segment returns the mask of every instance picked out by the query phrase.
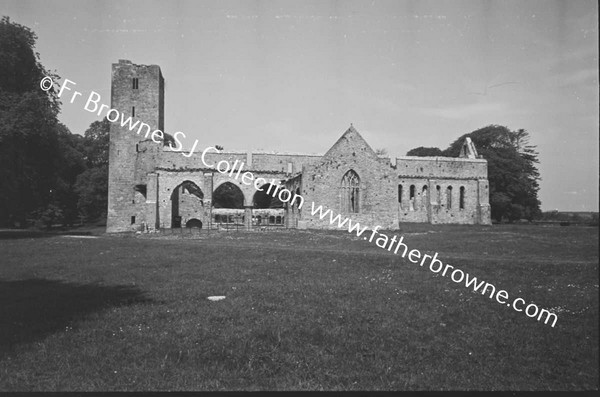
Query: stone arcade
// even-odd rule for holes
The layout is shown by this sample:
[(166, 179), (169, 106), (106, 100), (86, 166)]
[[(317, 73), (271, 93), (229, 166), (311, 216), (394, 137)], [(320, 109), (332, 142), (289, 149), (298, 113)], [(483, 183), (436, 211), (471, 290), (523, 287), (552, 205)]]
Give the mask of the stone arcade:
[[(398, 157), (393, 164), (390, 158), (378, 156), (354, 127), (350, 127), (324, 155), (211, 151), (205, 157), (208, 164), (244, 162), (244, 170), (251, 172), (263, 191), (230, 176), (205, 166), (201, 159), (202, 145), (189, 158), (172, 149), (162, 141), (158, 144), (117, 123), (111, 123), (109, 158), (109, 187), (107, 231), (112, 232), (192, 226), (199, 227), (231, 227), (248, 228), (267, 225), (294, 228), (335, 228), (328, 220), (310, 216), (310, 202), (321, 205), (364, 225), (395, 230), (404, 222), (463, 224), (490, 224), (489, 196), (487, 174), (487, 161), (478, 157), (474, 145), (467, 139), (458, 158), (432, 157)], [(164, 130), (164, 79), (157, 65), (136, 65), (124, 60), (112, 65), (111, 108), (148, 124), (154, 129)], [(305, 200), (305, 206), (298, 200), (278, 200), (271, 192), (285, 189)]]

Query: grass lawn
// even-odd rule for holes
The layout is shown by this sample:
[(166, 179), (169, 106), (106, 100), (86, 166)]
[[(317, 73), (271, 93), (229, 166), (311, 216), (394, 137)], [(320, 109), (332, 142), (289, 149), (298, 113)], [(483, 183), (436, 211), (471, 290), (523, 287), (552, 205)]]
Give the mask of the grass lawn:
[[(401, 231), (408, 246), (429, 253), (438, 252), (441, 260), (528, 301), (559, 314), (554, 328), (439, 275), (344, 232), (292, 231), (213, 233), (192, 238), (101, 235), (97, 238), (50, 236), (0, 239), (0, 391), (57, 390), (484, 390), (599, 390), (598, 228), (586, 227), (495, 226), (491, 227), (408, 225)], [(227, 298), (213, 303), (207, 296), (223, 295)]]

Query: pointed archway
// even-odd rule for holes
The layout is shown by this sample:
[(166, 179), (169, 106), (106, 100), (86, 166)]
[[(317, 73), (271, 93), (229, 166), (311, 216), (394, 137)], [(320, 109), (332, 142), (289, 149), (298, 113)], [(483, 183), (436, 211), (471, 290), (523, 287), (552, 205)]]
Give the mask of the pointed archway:
[(186, 180), (173, 189), (170, 199), (171, 199), (171, 228), (180, 228), (186, 221), (186, 219), (197, 218), (202, 218), (202, 214), (204, 205), (204, 194), (199, 186), (192, 181)]

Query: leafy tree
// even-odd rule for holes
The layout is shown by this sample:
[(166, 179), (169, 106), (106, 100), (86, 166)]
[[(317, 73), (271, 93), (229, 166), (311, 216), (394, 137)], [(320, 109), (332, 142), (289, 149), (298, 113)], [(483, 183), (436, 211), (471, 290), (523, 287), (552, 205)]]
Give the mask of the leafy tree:
[(54, 224), (58, 223), (62, 223), (64, 218), (64, 214), (60, 208), (56, 205), (52, 204), (48, 204), (48, 206), (43, 210), (39, 212), (39, 220), (47, 229), (51, 229)]
[(87, 169), (76, 178), (75, 190), (79, 196), (78, 202), (77, 206), (81, 215), (85, 221), (92, 221), (106, 216), (108, 201), (108, 165), (100, 165), (102, 166)]
[(75, 188), (75, 186), (78, 176), (86, 169), (84, 139), (81, 135), (73, 134), (64, 125), (59, 123), (58, 128), (59, 153), (56, 159), (56, 167), (57, 175), (53, 198), (53, 203), (60, 208), (63, 216), (62, 223), (72, 226), (79, 217), (78, 202), (79, 196)]
[(46, 76), (57, 82), (59, 78), (56, 74), (48, 72), (40, 62), (39, 55), (33, 51), (37, 36), (27, 27), (11, 22), (7, 16), (0, 19), (0, 115), (0, 225), (25, 225), (31, 218), (36, 219), (48, 226), (58, 223), (73, 224), (80, 213), (89, 221), (106, 213), (107, 201), (109, 123), (107, 119), (92, 123), (83, 136), (73, 134), (56, 119), (61, 105), (54, 87), (47, 91), (40, 89), (40, 81)]
[(78, 199), (77, 208), (85, 221), (92, 221), (106, 216), (108, 201), (108, 158), (109, 142), (110, 122), (105, 118), (101, 121), (93, 121), (85, 132), (81, 142), (83, 157), (87, 167), (85, 171), (78, 175), (74, 187), (75, 192), (78, 194)]
[(531, 220), (541, 214), (538, 196), (540, 175), (536, 166), (539, 162), (536, 147), (529, 144), (529, 133), (523, 129), (512, 131), (504, 126), (490, 125), (464, 135), (452, 143), (449, 148), (444, 151), (444, 156), (455, 157), (459, 155), (461, 147), (466, 137), (470, 137), (476, 147), (479, 154), (488, 161), (488, 179), (490, 183), (490, 194), (491, 214), (494, 219), (500, 221), (505, 218), (511, 221), (522, 218)]
[(88, 167), (99, 167), (104, 165), (108, 165), (109, 137), (110, 129), (110, 122), (106, 117), (101, 121), (94, 121), (85, 132), (83, 144), (86, 162)]
[(444, 156), (443, 151), (440, 149), (436, 147), (419, 147), (409, 151), (406, 155), (408, 156), (429, 157)]
[(57, 160), (59, 152), (58, 126), (57, 117), (60, 103), (54, 88), (47, 91), (41, 90), (39, 85), (42, 78), (47, 75), (55, 80), (59, 77), (47, 71), (40, 62), (39, 55), (34, 50), (36, 35), (29, 28), (10, 21), (8, 17), (3, 17), (0, 21), (0, 98), (0, 225), (24, 225), (29, 216), (40, 209), (45, 208), (54, 200), (53, 194), (57, 183)]

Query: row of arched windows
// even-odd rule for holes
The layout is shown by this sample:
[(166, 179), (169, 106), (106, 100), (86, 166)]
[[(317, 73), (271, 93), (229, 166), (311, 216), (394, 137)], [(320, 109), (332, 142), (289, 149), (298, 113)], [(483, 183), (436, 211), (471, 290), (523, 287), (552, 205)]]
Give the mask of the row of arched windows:
[(253, 217), (253, 224), (258, 225), (280, 225), (284, 224), (285, 217), (283, 216), (276, 216), (270, 215), (272, 216), (265, 215), (264, 217), (260, 215)]
[[(358, 213), (360, 210), (360, 179), (357, 173), (353, 170), (348, 170), (342, 178), (340, 187), (341, 207), (341, 212), (346, 213)], [(413, 184), (408, 186), (408, 200), (406, 200), (406, 195), (403, 184), (398, 184), (398, 201), (402, 210), (407, 210), (416, 211), (427, 208), (429, 192), (428, 191), (428, 185), (422, 185), (419, 192), (417, 186)], [(453, 202), (453, 186), (447, 186), (445, 190), (445, 207), (450, 210), (457, 204)], [(461, 210), (465, 208), (465, 186), (459, 186), (458, 208)], [(442, 188), (437, 184), (435, 194), (435, 203), (442, 205)], [(283, 221), (276, 218), (272, 220), (269, 217), (268, 222), (278, 224)], [(227, 220), (223, 219), (218, 219), (222, 222), (232, 222), (227, 217)], [(187, 186), (187, 190), (192, 190)], [(261, 219), (257, 221), (261, 224)], [(236, 208), (235, 205), (230, 208)]]
[[(349, 170), (343, 176), (341, 182), (341, 211), (347, 213), (358, 213), (360, 209), (360, 179), (357, 173), (353, 170)], [(413, 184), (408, 186), (408, 200), (406, 200), (403, 184), (398, 184), (398, 199), (401, 209), (416, 211), (420, 209), (426, 209), (428, 204), (429, 189), (428, 185), (421, 186), (419, 192), (417, 186)], [(435, 202), (440, 205), (443, 203), (442, 199), (445, 199), (445, 208), (452, 209), (456, 204), (453, 200), (453, 187), (449, 185), (446, 187), (444, 196), (442, 198), (442, 186), (436, 185), (435, 197)], [(465, 208), (466, 190), (464, 186), (460, 186), (459, 190), (458, 205), (458, 209), (462, 210)]]
[[(280, 225), (284, 224), (285, 216), (269, 216), (267, 215), (263, 216), (259, 215), (252, 218), (253, 224), (260, 225)], [(227, 223), (231, 224), (240, 223), (244, 223), (245, 217), (244, 215), (239, 216), (230, 214), (214, 214), (214, 223)]]
[(239, 216), (230, 214), (229, 215), (225, 214), (215, 214), (214, 217), (214, 223), (229, 223), (233, 224), (238, 223), (244, 223), (245, 216), (243, 215)]
[[(398, 200), (401, 209), (406, 210), (418, 211), (421, 208), (426, 210), (428, 202), (427, 200), (428, 196), (428, 185), (423, 185), (421, 189), (420, 198), (417, 192), (417, 188), (414, 184), (409, 186), (408, 197), (408, 201), (405, 200), (404, 187), (401, 183), (398, 186)], [(452, 209), (454, 204), (453, 201), (453, 186), (447, 186), (445, 190), (445, 207), (448, 209)], [(459, 193), (458, 208), (461, 210), (465, 208), (465, 186), (460, 186)], [(442, 189), (440, 185), (437, 185), (435, 195), (434, 197), (437, 204), (442, 204)]]
[[(213, 192), (212, 197), (212, 205), (216, 208), (244, 209), (244, 194), (238, 186), (230, 182), (225, 182), (217, 187)], [(284, 205), (279, 198), (272, 193), (268, 193), (272, 187), (270, 182), (261, 186), (261, 190), (257, 190), (254, 194), (253, 199), (253, 207), (262, 209), (267, 208), (283, 208)], [(188, 180), (183, 182), (175, 188), (171, 194), (171, 199), (176, 207), (179, 196), (183, 192), (197, 196), (201, 201), (203, 206), (204, 194), (199, 186)], [(300, 204), (301, 197), (296, 197), (296, 199), (293, 204), (297, 206)], [(300, 190), (296, 188), (296, 194), (300, 196)], [(144, 197), (145, 195), (145, 184), (144, 187)], [(273, 192), (277, 191), (273, 188)]]

